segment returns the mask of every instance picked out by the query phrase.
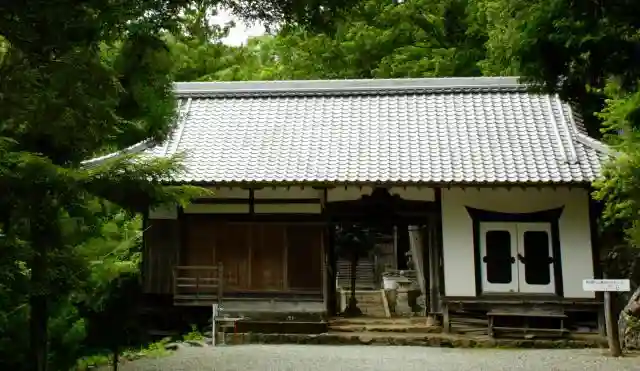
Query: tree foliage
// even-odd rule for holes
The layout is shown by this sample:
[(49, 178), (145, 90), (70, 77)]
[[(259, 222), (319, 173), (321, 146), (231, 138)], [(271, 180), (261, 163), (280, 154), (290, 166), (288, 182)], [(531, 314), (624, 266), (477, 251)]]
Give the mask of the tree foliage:
[(582, 110), (592, 135), (598, 135), (601, 120), (593, 115), (604, 108), (604, 89), (610, 79), (615, 79), (624, 90), (636, 90), (640, 68), (639, 19), (640, 3), (630, 0), (597, 1), (543, 0), (526, 1), (520, 0), (481, 0), (481, 5), (489, 16), (489, 38), (488, 49), (492, 53), (487, 65), (493, 66), (492, 71), (504, 69), (518, 73), (528, 81), (535, 82), (548, 91), (557, 92), (564, 98), (577, 104)]
[(276, 35), (267, 35), (251, 39), (244, 47), (229, 47), (214, 41), (192, 40), (191, 44), (176, 42), (173, 46), (183, 63), (192, 66), (201, 66), (203, 70), (188, 69), (194, 74), (178, 76), (184, 80), (247, 80), (375, 78), (453, 76), (477, 76), (482, 74), (480, 63), (485, 57), (486, 29), (477, 26), (472, 0), (409, 0), (399, 4), (386, 0), (362, 0), (353, 7), (343, 10), (336, 19), (320, 31), (295, 24), (282, 24)]
[(268, 47), (275, 53), (273, 59), (280, 67), (276, 77), (285, 79), (370, 78), (457, 76), (476, 76), (482, 74), (477, 63), (484, 58), (484, 34), (469, 24), (471, 18), (467, 10), (468, 0), (412, 0), (397, 4), (388, 1), (365, 0), (343, 15), (344, 21), (338, 22), (330, 33), (312, 34), (303, 29), (292, 28), (284, 29)]
[[(13, 352), (2, 354), (12, 369), (46, 370), (52, 361), (57, 370), (63, 366), (55, 358), (72, 349), (67, 344), (76, 344), (81, 332), (53, 332), (61, 337), (50, 336), (48, 329), (77, 328), (68, 319), (78, 318), (76, 307), (64, 303), (75, 296), (88, 307), (101, 306), (84, 286), (97, 273), (106, 286), (97, 286), (97, 291), (108, 292), (114, 278), (91, 263), (83, 253), (82, 247), (97, 241), (109, 248), (107, 225), (119, 225), (109, 208), (117, 205), (130, 215), (167, 202), (184, 202), (201, 192), (199, 188), (166, 186), (181, 169), (179, 157), (150, 160), (134, 156), (125, 156), (89, 166), (83, 162), (92, 156), (127, 147), (144, 140), (154, 145), (165, 140), (175, 121), (175, 104), (172, 92), (175, 56), (167, 45), (166, 33), (172, 33), (183, 43), (213, 38), (225, 29), (209, 31), (203, 11), (222, 4), (250, 19), (263, 19), (316, 27), (328, 24), (335, 7), (348, 2), (329, 0), (296, 0), (281, 2), (245, 0), (225, 1), (151, 0), (134, 1), (36, 1), (1, 2), (0, 7), (0, 172), (0, 223), (3, 276), (1, 301), (10, 309), (0, 317), (0, 326), (11, 331), (16, 329), (16, 316), (29, 320), (28, 336), (22, 331), (16, 339), (27, 339), (31, 350), (19, 348), (28, 342), (18, 342), (6, 347)], [(118, 277), (123, 273), (117, 261), (110, 261)], [(59, 350), (50, 355), (46, 349), (53, 344)], [(100, 250), (94, 247), (90, 255), (100, 254)]]
[[(172, 130), (176, 115), (171, 81), (376, 78), (499, 75), (519, 75), (547, 91), (556, 92), (579, 107), (591, 135), (603, 135), (619, 155), (607, 165), (595, 195), (605, 202), (605, 219), (623, 228), (632, 243), (640, 246), (640, 186), (639, 89), (639, 3), (629, 0), (587, 1), (557, 0), (347, 0), (235, 0), (49, 1), (1, 2), (0, 6), (0, 335), (0, 357), (2, 369), (44, 369), (47, 341), (53, 352), (47, 356), (55, 369), (63, 369), (83, 348), (81, 341), (87, 333), (103, 334), (97, 323), (109, 323), (121, 300), (118, 296), (135, 278), (139, 256), (136, 213), (154, 204), (185, 201), (202, 191), (193, 187), (169, 187), (165, 183), (181, 171), (180, 157), (148, 160), (135, 156), (125, 156), (89, 167), (82, 162), (88, 158), (125, 148), (141, 141), (162, 142)], [(246, 46), (234, 47), (220, 43), (230, 25), (212, 25), (209, 19), (223, 5), (248, 21), (265, 21), (276, 32), (250, 40)]]
[(636, 131), (640, 124), (640, 101), (639, 97), (640, 65), (640, 19), (637, 15), (640, 10), (640, 3), (629, 0), (595, 1), (545, 0), (526, 1), (520, 0), (479, 0), (478, 4), (485, 18), (489, 36), (487, 47), (488, 58), (483, 64), (487, 73), (516, 73), (546, 91), (557, 93), (578, 108), (590, 134), (608, 141), (616, 152), (615, 157), (605, 167), (602, 180), (596, 183), (596, 197), (604, 202), (606, 223), (626, 230), (632, 244), (640, 245), (640, 227), (638, 223), (640, 196), (640, 180), (636, 170), (640, 163), (639, 138)]

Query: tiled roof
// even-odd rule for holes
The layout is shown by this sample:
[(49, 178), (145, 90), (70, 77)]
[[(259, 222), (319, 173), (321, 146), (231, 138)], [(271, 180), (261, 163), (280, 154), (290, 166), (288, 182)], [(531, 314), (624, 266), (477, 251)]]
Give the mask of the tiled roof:
[(179, 180), (186, 182), (239, 183), (243, 182), (278, 183), (368, 183), (374, 182), (447, 184), (452, 183), (578, 183), (591, 181), (597, 178), (607, 147), (583, 134), (580, 122), (575, 122), (569, 106), (553, 96), (530, 93), (513, 78), (439, 78), (421, 79), (249, 82), (221, 83), (176, 83), (176, 92), (181, 102), (181, 119), (169, 142), (148, 151), (155, 156), (186, 151), (186, 170)]

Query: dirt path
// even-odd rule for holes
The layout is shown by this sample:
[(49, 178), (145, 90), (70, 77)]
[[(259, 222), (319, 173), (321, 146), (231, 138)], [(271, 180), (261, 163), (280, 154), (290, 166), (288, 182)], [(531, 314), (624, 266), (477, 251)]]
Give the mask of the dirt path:
[(148, 371), (157, 370), (180, 371), (238, 371), (319, 371), (356, 370), (379, 371), (397, 370), (408, 371), (502, 371), (521, 370), (544, 371), (615, 371), (640, 370), (640, 356), (631, 356), (619, 359), (606, 357), (603, 350), (512, 350), (490, 349), (457, 349), (414, 347), (369, 346), (321, 346), (299, 345), (243, 345), (245, 346), (195, 347), (182, 349), (166, 358), (140, 360), (123, 365), (119, 370), (126, 371)]

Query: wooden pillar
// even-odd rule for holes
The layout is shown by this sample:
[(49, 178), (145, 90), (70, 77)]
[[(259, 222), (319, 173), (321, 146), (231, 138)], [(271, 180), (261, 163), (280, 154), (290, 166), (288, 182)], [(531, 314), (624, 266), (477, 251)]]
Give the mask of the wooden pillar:
[(436, 280), (437, 306), (438, 310), (444, 310), (442, 300), (445, 295), (444, 265), (443, 256), (443, 237), (442, 214), (442, 190), (438, 187), (435, 191), (436, 199), (437, 211), (434, 223), (434, 258), (432, 264), (433, 264)]
[(327, 199), (327, 188), (321, 190), (321, 204), (324, 223), (324, 228), (322, 237), (324, 242), (322, 243), (323, 249), (323, 295), (325, 310), (328, 316), (334, 316), (336, 312), (335, 278), (335, 262), (333, 242), (333, 231), (331, 217), (326, 207)]
[(451, 331), (450, 319), (449, 314), (449, 309), (447, 304), (446, 303), (442, 305), (442, 314), (443, 318), (442, 322), (443, 330), (444, 333), (450, 333)]
[(429, 218), (426, 227), (422, 227), (422, 232), (424, 248), (422, 252), (422, 271), (423, 271), (426, 293), (426, 295), (424, 299), (425, 303), (425, 314), (428, 315), (432, 312), (432, 281), (430, 269), (431, 263), (431, 233), (429, 226), (431, 222), (431, 218)]
[(436, 226), (432, 223), (435, 223), (435, 218), (431, 218), (429, 228), (429, 249), (428, 253), (429, 259), (429, 268), (428, 272), (429, 276), (429, 290), (430, 294), (429, 303), (430, 301), (429, 312), (432, 314), (440, 311), (439, 300), (439, 284), (438, 286), (439, 277), (438, 272), (439, 262), (436, 231)]

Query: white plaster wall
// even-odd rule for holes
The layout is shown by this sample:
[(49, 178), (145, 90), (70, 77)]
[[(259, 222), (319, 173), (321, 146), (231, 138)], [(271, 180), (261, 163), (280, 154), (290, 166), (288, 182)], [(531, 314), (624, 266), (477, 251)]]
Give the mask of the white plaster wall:
[(170, 219), (174, 220), (178, 218), (177, 205), (166, 205), (160, 207), (154, 208), (150, 208), (148, 214), (148, 219)]
[(545, 188), (541, 189), (527, 188), (502, 188), (496, 189), (453, 188), (442, 190), (442, 213), (445, 296), (475, 296), (475, 275), (472, 219), (464, 206), (492, 211), (518, 213), (541, 211), (565, 206), (559, 222), (559, 226), (564, 294), (566, 298), (593, 298), (595, 293), (582, 291), (582, 279), (593, 278), (593, 272), (588, 205), (588, 190), (576, 188)]
[(356, 186), (347, 186), (345, 187), (341, 187), (329, 188), (327, 191), (327, 202), (345, 201), (352, 200), (356, 200), (360, 198), (364, 195), (370, 195), (374, 188), (367, 186), (360, 187)]
[(236, 213), (241, 214), (245, 214), (249, 213), (250, 209), (249, 204), (189, 204), (184, 208), (183, 212), (186, 214), (215, 214), (226, 213), (231, 214)]
[(248, 199), (251, 192), (247, 189), (236, 187), (211, 187), (207, 189), (209, 189), (213, 194), (211, 195), (207, 195), (207, 198), (244, 198)]
[(317, 204), (258, 204), (254, 205), (254, 210), (256, 214), (278, 214), (282, 213), (299, 214), (321, 214), (321, 206), (318, 202)]
[(323, 192), (322, 190), (315, 189), (311, 187), (305, 187), (294, 186), (290, 187), (268, 187), (260, 189), (256, 189), (253, 196), (257, 199), (294, 199), (315, 198), (320, 199)]

